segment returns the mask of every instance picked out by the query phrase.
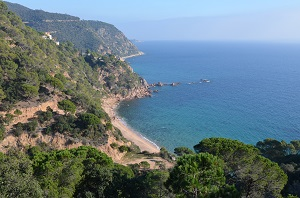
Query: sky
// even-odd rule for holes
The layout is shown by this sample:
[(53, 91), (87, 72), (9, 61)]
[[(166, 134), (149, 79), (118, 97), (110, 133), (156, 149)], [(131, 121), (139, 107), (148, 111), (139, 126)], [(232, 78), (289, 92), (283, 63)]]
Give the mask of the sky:
[(81, 19), (102, 21), (110, 23), (114, 25), (122, 31), (131, 39), (146, 40), (236, 40), (259, 41), (263, 40), (278, 41), (300, 42), (300, 0), (193, 0), (99, 0), (53, 0), (49, 1), (41, 0), (7, 0), (13, 3), (18, 3), (32, 9), (40, 9), (50, 12), (64, 13), (80, 17)]

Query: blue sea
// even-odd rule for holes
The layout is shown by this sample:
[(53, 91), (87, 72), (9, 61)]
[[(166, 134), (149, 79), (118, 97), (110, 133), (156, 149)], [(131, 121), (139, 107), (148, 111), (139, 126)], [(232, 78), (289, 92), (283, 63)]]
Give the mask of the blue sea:
[[(145, 53), (145, 55), (128, 59), (135, 72), (146, 79), (148, 83), (154, 83), (161, 82), (165, 83), (180, 82), (181, 84), (175, 87), (167, 86), (152, 88), (158, 90), (152, 97), (122, 102), (119, 107), (118, 112), (124, 121), (132, 128), (161, 147), (165, 147), (170, 151), (179, 146), (192, 147), (204, 138), (215, 137), (222, 137), (234, 139), (250, 144), (254, 144), (259, 141), (268, 138), (288, 141), (300, 139), (300, 44), (294, 44), (210, 42), (196, 42), (152, 41), (137, 43), (138, 48)], [(209, 79), (209, 83), (200, 83), (202, 79)]]

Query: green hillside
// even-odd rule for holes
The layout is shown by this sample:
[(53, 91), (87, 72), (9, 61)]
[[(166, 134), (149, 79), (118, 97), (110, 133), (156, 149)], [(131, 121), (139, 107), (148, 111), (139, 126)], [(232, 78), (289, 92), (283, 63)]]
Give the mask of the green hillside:
[(110, 24), (99, 21), (95, 21), (81, 20), (77, 17), (72, 16), (64, 14), (52, 13), (47, 12), (40, 10), (33, 10), (17, 4), (6, 2), (10, 10), (18, 14), (27, 25), (41, 32), (51, 32), (52, 36), (56, 38), (60, 42), (64, 42), (69, 41), (74, 43), (75, 47), (84, 52), (88, 49), (102, 54), (113, 54), (122, 57), (133, 55), (140, 53), (136, 46), (132, 42), (128, 40), (122, 32), (112, 25)]
[[(64, 134), (75, 139), (86, 138), (94, 144), (98, 145), (106, 143), (107, 135), (106, 133), (111, 125), (108, 117), (103, 111), (101, 107), (101, 98), (108, 95), (118, 95), (125, 98), (128, 94), (134, 95), (131, 90), (148, 90), (143, 80), (136, 74), (132, 72), (130, 66), (113, 55), (101, 55), (93, 52), (83, 55), (70, 42), (62, 43), (58, 46), (51, 40), (43, 38), (42, 34), (23, 24), (20, 18), (12, 12), (6, 10), (6, 6), (1, 2), (0, 29), (0, 123), (0, 135), (2, 139), (11, 133), (17, 136), (23, 133), (30, 132), (34, 137), (37, 128), (42, 128), (44, 133), (49, 134), (59, 133)], [(11, 126), (15, 117), (23, 113), (17, 111), (13, 114), (9, 113), (17, 109), (20, 102), (31, 102), (37, 106), (53, 99), (54, 97), (59, 99), (58, 107), (66, 112), (64, 115), (58, 115), (50, 109), (45, 112), (37, 112), (35, 117), (31, 119), (28, 123), (18, 123)]]
[[(43, 34), (25, 25), (19, 17), (7, 9), (6, 5), (0, 0), (0, 151), (0, 197), (47, 197), (51, 198), (70, 197), (84, 197), (89, 198), (104, 197), (149, 198), (162, 197), (166, 198), (183, 197), (191, 198), (280, 197), (297, 197), (287, 194), (299, 195), (300, 141), (285, 142), (268, 139), (257, 143), (256, 147), (234, 140), (222, 138), (212, 138), (201, 140), (194, 148), (195, 152), (183, 147), (174, 149), (177, 156), (175, 163), (173, 155), (163, 148), (157, 153), (140, 152), (138, 148), (123, 138), (119, 130), (112, 125), (110, 119), (101, 107), (101, 97), (112, 96), (122, 98), (135, 96), (135, 94), (147, 93), (147, 86), (144, 80), (134, 73), (128, 64), (113, 55), (101, 55), (94, 52), (82, 54), (70, 42), (62, 43), (58, 46), (51, 40), (43, 38)], [(113, 162), (111, 158), (96, 148), (104, 145), (109, 149), (132, 160), (132, 164), (122, 165)], [(58, 150), (45, 142), (46, 138), (59, 137), (51, 142), (59, 145), (59, 138), (65, 140)], [(50, 107), (40, 111), (41, 105), (53, 100), (56, 97), (55, 111)], [(18, 120), (23, 114), (32, 115), (25, 122)], [(174, 162), (174, 167), (166, 168), (164, 161)], [(24, 146), (22, 142), (27, 138), (32, 142)], [(155, 162), (156, 169), (151, 169), (149, 162)], [(147, 161), (133, 162), (141, 156)], [(108, 137), (113, 137), (116, 141), (109, 144)], [(2, 146), (5, 141), (13, 146)], [(37, 111), (31, 112), (34, 106)], [(65, 149), (72, 144), (73, 148)]]

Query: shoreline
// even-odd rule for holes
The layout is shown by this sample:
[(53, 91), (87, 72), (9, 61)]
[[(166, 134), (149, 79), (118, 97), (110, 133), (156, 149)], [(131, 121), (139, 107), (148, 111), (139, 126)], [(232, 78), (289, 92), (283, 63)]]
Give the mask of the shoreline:
[(107, 114), (108, 114), (111, 119), (112, 124), (119, 129), (124, 137), (128, 140), (139, 146), (140, 150), (143, 151), (147, 151), (151, 153), (156, 153), (160, 152), (160, 150), (158, 146), (150, 140), (143, 136), (129, 127), (116, 112), (119, 104), (120, 100), (116, 98), (107, 98), (102, 100), (102, 107)]
[(121, 57), (121, 60), (125, 61), (126, 59), (139, 56), (144, 55), (144, 54), (145, 53), (140, 51), (139, 53), (127, 56), (123, 57)]

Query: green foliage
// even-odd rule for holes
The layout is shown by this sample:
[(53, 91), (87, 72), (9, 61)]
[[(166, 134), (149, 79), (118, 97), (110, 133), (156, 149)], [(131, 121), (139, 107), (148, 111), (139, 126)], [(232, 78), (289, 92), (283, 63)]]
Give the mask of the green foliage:
[(57, 31), (51, 34), (61, 42), (70, 41), (75, 44), (76, 48), (85, 51), (89, 49), (93, 51), (97, 51), (102, 54), (108, 54), (112, 53), (121, 56), (126, 56), (139, 53), (138, 49), (116, 28), (113, 25), (98, 21), (91, 21), (81, 20), (77, 17), (72, 16), (64, 14), (49, 13), (39, 10), (32, 10), (17, 4), (8, 3), (9, 9), (15, 12), (25, 21), (29, 22), (28, 25), (41, 32), (47, 32), (55, 30)]
[(159, 153), (162, 158), (170, 161), (174, 160), (175, 156), (173, 154), (169, 153), (167, 149), (163, 147), (160, 148), (160, 153)]
[(143, 169), (150, 169), (150, 165), (147, 161), (143, 161), (139, 163), (139, 166)]
[(287, 176), (277, 164), (259, 155), (259, 150), (253, 146), (244, 144), (238, 141), (222, 138), (211, 138), (203, 140), (198, 144), (193, 147), (197, 153), (202, 152), (207, 152), (216, 156), (224, 160), (225, 164), (225, 173), (227, 180), (229, 184), (234, 184), (237, 188), (242, 194), (242, 196), (251, 197), (261, 197), (265, 196), (270, 197), (276, 197), (280, 196), (280, 193), (287, 181)]
[(114, 149), (118, 148), (120, 146), (116, 143), (114, 142), (109, 145)]
[(112, 160), (106, 155), (91, 147), (79, 147), (79, 148), (70, 150), (54, 151), (46, 153), (47, 152), (41, 152), (37, 149), (32, 148), (29, 150), (33, 163), (35, 177), (37, 178), (44, 192), (44, 197), (72, 197), (76, 194), (80, 194), (86, 191), (93, 193), (97, 190), (94, 189), (103, 188), (99, 186), (94, 186), (94, 182), (100, 184), (102, 180), (107, 181), (106, 173), (110, 175), (109, 168), (113, 166)]
[(38, 123), (36, 119), (33, 120), (25, 124), (24, 125), (23, 129), (28, 131), (29, 132), (34, 132), (38, 126)]
[(66, 99), (64, 100), (63, 100), (59, 102), (58, 103), (58, 108), (64, 110), (66, 114), (68, 111), (69, 113), (74, 114), (76, 110), (76, 105), (71, 101)]
[(280, 142), (274, 139), (265, 139), (265, 140), (257, 142), (256, 147), (261, 151), (262, 155), (270, 159), (275, 160), (281, 158), (285, 156), (291, 155), (298, 154), (300, 153), (300, 140), (296, 140), (289, 142), (291, 143), (285, 143), (287, 142), (283, 141)]
[(75, 116), (71, 115), (66, 115), (64, 116), (59, 116), (55, 118), (55, 122), (56, 121), (52, 126), (53, 131), (61, 133), (65, 133), (72, 132), (76, 126), (75, 122), (76, 120)]
[(3, 124), (0, 124), (0, 140), (3, 140), (5, 135), (5, 128)]
[[(63, 90), (72, 101), (76, 101), (76, 105), (106, 121), (110, 121), (108, 117), (101, 108), (100, 98), (108, 94), (125, 94), (129, 93), (131, 89), (144, 86), (139, 76), (133, 72), (126, 62), (121, 61), (115, 56), (102, 55), (94, 52), (87, 54), (80, 53), (71, 42), (62, 43), (57, 47), (53, 41), (43, 39), (41, 34), (24, 25), (20, 19), (13, 13), (3, 9), (0, 15), (1, 20), (0, 41), (0, 90), (1, 110), (5, 111), (9, 110), (16, 103), (23, 100), (37, 99), (39, 101), (47, 101), (52, 97), (51, 94), (60, 94)], [(45, 13), (41, 11), (31, 18), (40, 21), (46, 16), (55, 18), (56, 14)], [(96, 27), (97, 23), (82, 21), (77, 21), (85, 26), (78, 25), (78, 29), (84, 27), (83, 30), (87, 30), (89, 23)], [(31, 10), (27, 10), (22, 14), (30, 16)], [(69, 16), (59, 15), (58, 18), (69, 18)], [(83, 38), (90, 39), (90, 37), (85, 34)], [(69, 31), (67, 32), (72, 32), (78, 35), (78, 31)], [(20, 6), (17, 11), (24, 10)], [(46, 24), (51, 24), (51, 22), (42, 22)], [(40, 19), (37, 15), (43, 15)], [(62, 25), (69, 23), (58, 23)], [(104, 81), (107, 77), (109, 81)], [(50, 91), (54, 88), (53, 92)]]
[(129, 188), (131, 188), (130, 183), (133, 178), (134, 178), (134, 174), (131, 168), (127, 167), (117, 164), (116, 163), (111, 171), (112, 175), (112, 180), (109, 186), (106, 187), (105, 192), (105, 197), (112, 197), (110, 198), (119, 197), (129, 197), (128, 192)]
[(64, 84), (67, 83), (67, 79), (66, 78), (63, 74), (59, 73), (58, 73), (54, 75), (54, 79), (55, 78), (59, 80)]
[(0, 88), (0, 101), (6, 98), (6, 95), (2, 88)]
[(259, 141), (256, 145), (257, 149), (258, 147), (262, 154), (262, 155), (275, 162), (279, 164), (284, 171), (288, 176), (288, 182), (283, 191), (283, 195), (288, 195), (290, 194), (300, 196), (300, 171), (298, 167), (300, 166), (300, 140), (294, 140), (289, 143), (288, 143), (284, 141), (279, 141), (272, 139), (266, 139), (263, 141)]
[(106, 125), (106, 130), (113, 130), (113, 126), (111, 122), (107, 122)]
[(59, 78), (53, 77), (49, 75), (46, 77), (46, 82), (50, 84), (52, 87), (53, 85), (54, 91), (56, 88), (62, 91), (64, 89), (64, 85), (63, 83)]
[(89, 113), (83, 113), (85, 114), (80, 114), (79, 118), (82, 123), (86, 129), (87, 128), (90, 126), (97, 125), (101, 123), (100, 118), (93, 114)]
[[(0, 158), (0, 196), (3, 197), (42, 197), (42, 190), (39, 184), (33, 174), (32, 162), (25, 156), (21, 153), (13, 151), (9, 151), (8, 154), (4, 155)], [(0, 4), (1, 7), (1, 1)]]
[(47, 110), (44, 112), (43, 111), (37, 112), (38, 116), (38, 120), (40, 124), (43, 124), (45, 122), (50, 121), (53, 117), (54, 114), (52, 109), (48, 106)]
[(17, 108), (14, 112), (14, 114), (18, 116), (21, 115), (22, 115), (22, 111), (21, 111), (18, 109)]
[(166, 171), (150, 170), (149, 171), (145, 171), (133, 178), (128, 189), (127, 190), (127, 197), (139, 197), (156, 198), (165, 197), (163, 198), (171, 197), (175, 197), (172, 193), (167, 190), (164, 184), (168, 178), (170, 174)]
[(20, 96), (21, 94), (24, 98), (29, 99), (37, 96), (38, 94), (38, 87), (28, 84), (22, 84), (20, 87)]
[[(207, 153), (200, 153), (202, 154), (188, 155), (183, 155), (182, 157), (178, 158), (177, 163), (170, 173), (170, 176), (166, 184), (171, 187), (176, 194), (187, 197), (224, 197), (222, 189), (229, 189), (230, 187), (225, 185), (225, 181), (226, 181), (224, 173), (224, 162), (219, 158)], [(235, 192), (233, 191), (230, 197), (234, 197)]]
[(118, 148), (119, 150), (119, 151), (123, 153), (124, 152), (128, 152), (129, 151), (129, 147), (128, 147), (124, 145), (123, 145)]
[(24, 124), (20, 122), (18, 122), (18, 123), (14, 125), (13, 133), (16, 137), (20, 136), (23, 132), (24, 128), (23, 130), (24, 126)]
[(0, 117), (0, 123), (5, 124), (3, 125), (8, 125), (13, 121), (14, 117), (14, 115), (9, 113), (8, 113), (4, 115), (6, 116), (5, 117), (1, 116)]
[(178, 147), (174, 149), (174, 152), (177, 156), (181, 156), (187, 154), (194, 154), (194, 152), (190, 149), (186, 147)]

